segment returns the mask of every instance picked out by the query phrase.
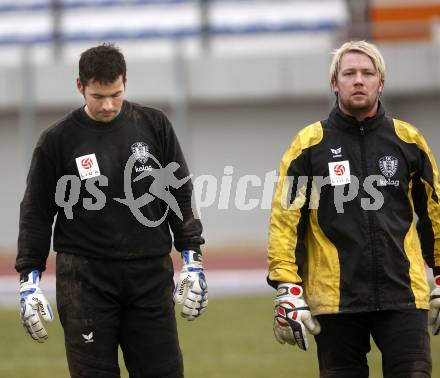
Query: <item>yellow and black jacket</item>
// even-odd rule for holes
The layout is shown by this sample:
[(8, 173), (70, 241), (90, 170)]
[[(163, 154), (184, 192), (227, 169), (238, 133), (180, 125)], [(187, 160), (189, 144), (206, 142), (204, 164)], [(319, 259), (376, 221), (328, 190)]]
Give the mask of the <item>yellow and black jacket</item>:
[[(435, 274), (440, 274), (440, 214), (438, 172), (435, 160), (425, 140), (418, 130), (408, 123), (387, 117), (381, 104), (376, 116), (361, 122), (343, 114), (336, 105), (327, 120), (310, 125), (299, 132), (282, 158), (277, 186), (273, 202), (269, 233), (268, 257), (269, 267), (268, 283), (275, 287), (278, 282), (293, 282), (303, 284), (306, 298), (313, 314), (360, 312), (395, 309), (428, 309), (429, 290), (424, 262), (434, 269)], [(337, 179), (349, 177), (350, 184), (338, 184)], [(333, 184), (323, 183), (321, 178), (334, 178)], [(419, 219), (416, 223), (415, 213)]]

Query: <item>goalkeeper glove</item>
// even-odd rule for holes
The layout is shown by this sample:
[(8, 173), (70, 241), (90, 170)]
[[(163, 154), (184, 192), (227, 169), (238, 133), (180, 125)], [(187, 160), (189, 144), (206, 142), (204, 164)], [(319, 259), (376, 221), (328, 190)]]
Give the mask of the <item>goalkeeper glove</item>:
[(37, 269), (27, 274), (29, 275), (20, 281), (20, 291), (21, 321), (25, 329), (33, 339), (42, 344), (48, 337), (47, 333), (43, 325), (40, 315), (46, 321), (53, 321), (53, 313), (50, 305), (40, 289), (39, 284), (41, 273)]
[(182, 253), (183, 265), (180, 273), (179, 278), (174, 290), (174, 301), (179, 304), (183, 304), (181, 312), (181, 316), (189, 320), (193, 320), (202, 314), (205, 310), (208, 304), (208, 291), (202, 263), (202, 255), (198, 252), (190, 250), (184, 250)]
[(440, 274), (434, 278), (434, 282), (435, 286), (431, 293), (430, 300), (429, 322), (432, 326), (432, 334), (437, 336), (440, 332)]
[(306, 331), (306, 327), (311, 334), (316, 335), (320, 333), (321, 329), (317, 320), (312, 316), (309, 308), (303, 297), (303, 290), (301, 286), (290, 283), (279, 283), (276, 297), (274, 301), (275, 306), (274, 319), (274, 324), (273, 328), (275, 337), (281, 344), (287, 343), (293, 345), (297, 344), (300, 349), (304, 350), (308, 350), (308, 341)]

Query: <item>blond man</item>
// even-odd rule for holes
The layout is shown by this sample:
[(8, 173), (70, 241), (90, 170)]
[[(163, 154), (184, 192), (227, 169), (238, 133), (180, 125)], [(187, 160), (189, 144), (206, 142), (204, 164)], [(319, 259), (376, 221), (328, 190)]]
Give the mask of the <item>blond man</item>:
[[(336, 104), (326, 120), (312, 124), (299, 132), (284, 155), (280, 164), (279, 179), (273, 202), (269, 233), (268, 257), (269, 265), (268, 283), (278, 290), (275, 301), (274, 332), (279, 343), (295, 344), (305, 351), (308, 347), (306, 329), (315, 336), (321, 377), (369, 377), (366, 354), (370, 351), (370, 336), (381, 350), (384, 377), (430, 377), (432, 369), (428, 321), (432, 324), (432, 334), (439, 334), (440, 282), (440, 189), (436, 162), (424, 138), (413, 125), (388, 116), (380, 100), (385, 81), (385, 64), (382, 55), (373, 44), (363, 41), (351, 41), (335, 50), (330, 70), (331, 88), (336, 97)], [(426, 276), (425, 263), (433, 269), (435, 286), (431, 292)]]

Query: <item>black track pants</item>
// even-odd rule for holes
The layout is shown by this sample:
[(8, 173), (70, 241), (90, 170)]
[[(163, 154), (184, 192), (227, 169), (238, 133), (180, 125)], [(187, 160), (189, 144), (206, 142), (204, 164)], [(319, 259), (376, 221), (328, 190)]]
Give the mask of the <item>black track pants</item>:
[(382, 361), (383, 377), (388, 378), (430, 378), (432, 369), (430, 347), (430, 339), (427, 324), (427, 311), (421, 310), (407, 310), (403, 311), (381, 311), (368, 313), (324, 315), (316, 316), (322, 327), (322, 332), (315, 337), (317, 343), (320, 372), (320, 376), (324, 378), (362, 378), (370, 376), (366, 355), (370, 350), (370, 334), (382, 353)]
[(118, 345), (121, 346), (126, 366), (132, 378), (183, 378), (182, 358), (178, 341), (176, 322), (172, 298), (173, 282), (173, 268), (170, 255), (140, 260), (115, 261), (99, 260), (59, 253), (57, 257), (57, 305), (61, 322), (64, 329), (66, 351), (71, 377), (107, 378), (120, 377), (118, 362)]

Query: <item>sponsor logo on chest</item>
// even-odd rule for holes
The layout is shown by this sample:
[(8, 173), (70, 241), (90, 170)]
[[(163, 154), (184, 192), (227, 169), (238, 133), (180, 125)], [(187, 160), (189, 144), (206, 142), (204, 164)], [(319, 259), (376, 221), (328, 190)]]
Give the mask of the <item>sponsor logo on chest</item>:
[(342, 157), (342, 147), (337, 147), (339, 148), (330, 148), (331, 154), (332, 154), (332, 158), (338, 158)]
[(336, 162), (328, 162), (329, 172), (330, 182), (332, 186), (336, 186), (341, 185), (350, 184), (351, 181), (350, 176), (350, 165), (348, 160)]
[(80, 178), (82, 180), (99, 176), (101, 175), (97, 159), (94, 153), (79, 157), (75, 159)]

